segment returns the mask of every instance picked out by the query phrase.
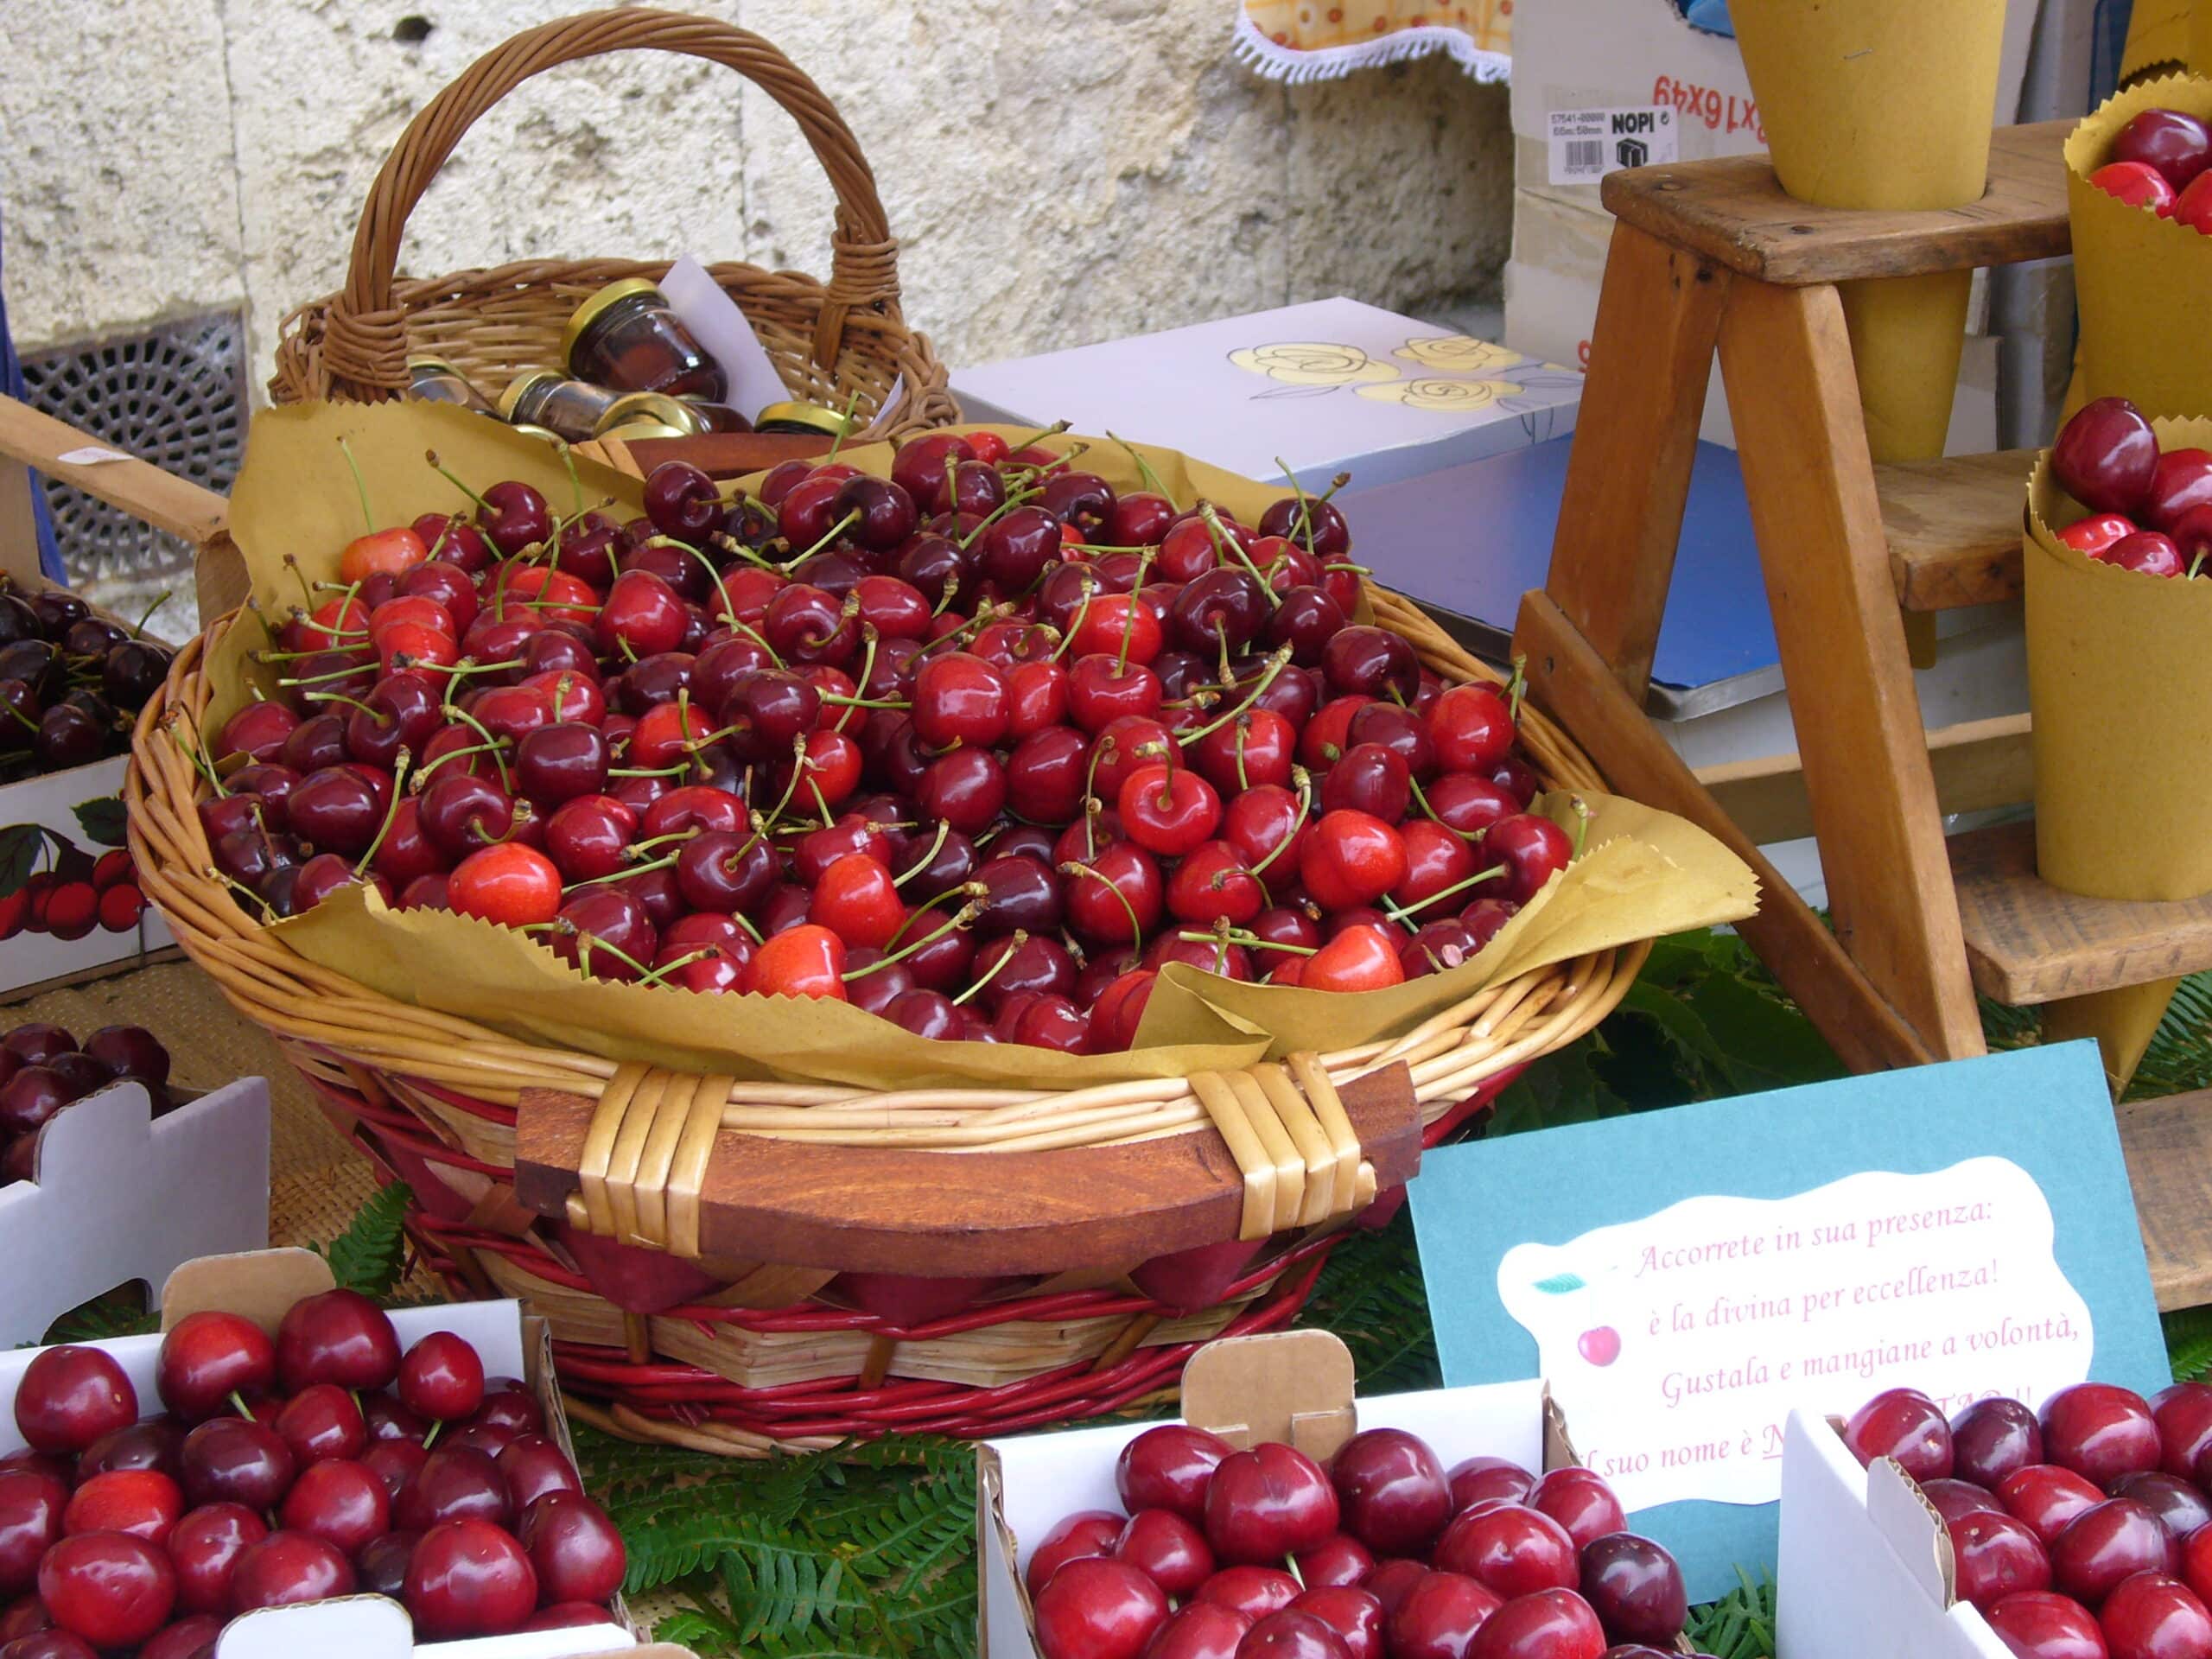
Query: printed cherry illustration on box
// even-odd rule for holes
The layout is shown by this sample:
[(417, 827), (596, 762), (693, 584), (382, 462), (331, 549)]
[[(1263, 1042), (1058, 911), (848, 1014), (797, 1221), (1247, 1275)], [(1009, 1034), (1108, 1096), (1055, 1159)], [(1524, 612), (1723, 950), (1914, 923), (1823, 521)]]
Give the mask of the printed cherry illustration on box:
[(145, 906), (128, 852), (122, 849), (124, 836), (122, 803), (116, 798), (104, 798), (79, 804), (73, 810), (79, 826), (96, 849), (89, 850), (49, 826), (31, 822), (0, 826), (0, 941), (27, 932), (49, 935), (66, 942), (81, 938), (94, 931), (124, 932), (136, 929)]

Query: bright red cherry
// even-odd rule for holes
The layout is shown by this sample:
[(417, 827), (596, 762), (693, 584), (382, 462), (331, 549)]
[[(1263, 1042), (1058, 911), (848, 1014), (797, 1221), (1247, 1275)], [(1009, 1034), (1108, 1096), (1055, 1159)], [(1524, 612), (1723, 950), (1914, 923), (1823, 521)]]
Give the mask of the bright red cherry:
[(1448, 1526), (1435, 1548), (1432, 1561), (1440, 1570), (1465, 1573), (1508, 1599), (1552, 1588), (1573, 1588), (1581, 1581), (1579, 1555), (1572, 1539), (1556, 1522), (1532, 1509), (1510, 1505), (1463, 1512)]
[(1116, 1460), (1116, 1482), (1120, 1498), (1131, 1512), (1147, 1508), (1165, 1509), (1195, 1522), (1205, 1516), (1206, 1486), (1214, 1471), (1233, 1452), (1228, 1443), (1207, 1431), (1179, 1424), (1164, 1424), (1145, 1431), (1124, 1446)]
[(2152, 485), (2159, 449), (2155, 432), (2141, 411), (2123, 397), (2108, 397), (2088, 403), (2063, 425), (2051, 452), (2051, 467), (2062, 488), (2093, 512), (2136, 515)]
[(1297, 983), (1306, 988), (1333, 991), (1380, 990), (1404, 982), (1405, 973), (1400, 947), (1404, 936), (1381, 925), (1364, 924), (1344, 928), (1305, 962)]
[(550, 1491), (532, 1503), (524, 1516), (517, 1535), (537, 1574), (542, 1600), (604, 1603), (621, 1588), (626, 1561), (625, 1547), (618, 1531), (599, 1505), (578, 1491)]
[(2090, 175), (2089, 183), (2133, 207), (2146, 207), (2161, 214), (2171, 213), (2177, 194), (2173, 187), (2158, 169), (2140, 162), (2117, 161), (2099, 168)]
[(56, 1625), (100, 1649), (129, 1648), (144, 1641), (166, 1622), (177, 1598), (176, 1574), (165, 1551), (141, 1538), (115, 1532), (92, 1532), (63, 1539), (47, 1552), (37, 1570), (37, 1592)]
[(1199, 1599), (1183, 1607), (1158, 1634), (1145, 1652), (1145, 1659), (1236, 1659), (1238, 1645), (1254, 1621), (1249, 1615), (1212, 1602)]
[(1505, 1604), (1502, 1597), (1474, 1580), (1452, 1571), (1426, 1572), (1407, 1589), (1395, 1607), (1387, 1614), (1386, 1630), (1392, 1659), (1465, 1659), (1483, 1628)]
[(1350, 1649), (1339, 1630), (1315, 1613), (1293, 1607), (1267, 1616), (1254, 1624), (1238, 1649), (1238, 1659), (1350, 1659)]
[(2049, 1464), (2037, 1464), (2016, 1471), (2000, 1482), (1995, 1491), (2007, 1513), (2026, 1522), (2048, 1548), (2074, 1518), (2104, 1501), (2105, 1495), (2098, 1486), (2070, 1471)]
[(2097, 513), (2080, 519), (2056, 532), (2059, 542), (2100, 560), (2112, 546), (2141, 528), (2131, 519), (2117, 513)]
[(464, 1518), (442, 1522), (425, 1531), (409, 1560), (404, 1599), (419, 1633), (440, 1640), (500, 1633), (518, 1627), (537, 1605), (538, 1583), (529, 1556), (511, 1534), (486, 1520)]
[(1213, 786), (1197, 772), (1184, 766), (1156, 764), (1139, 766), (1128, 772), (1122, 783), (1117, 804), (1128, 837), (1147, 850), (1162, 857), (1182, 857), (1211, 838), (1222, 823), (1223, 804)]
[(483, 1402), (484, 1376), (481, 1361), (474, 1346), (453, 1332), (436, 1332), (422, 1338), (404, 1355), (397, 1377), (397, 1392), (405, 1407), (427, 1421), (455, 1421), (471, 1416)]
[(1268, 1563), (1321, 1542), (1338, 1529), (1340, 1506), (1333, 1486), (1313, 1460), (1288, 1446), (1270, 1442), (1229, 1456), (1215, 1471), (1205, 1497), (1205, 1531), (1217, 1557), (1229, 1563)]
[(1467, 1659), (1600, 1659), (1608, 1643), (1594, 1611), (1573, 1590), (1548, 1589), (1510, 1599), (1485, 1622), (1466, 1649)]
[(281, 1320), (276, 1338), (279, 1377), (286, 1389), (296, 1391), (311, 1383), (326, 1382), (347, 1389), (380, 1390), (394, 1381), (401, 1356), (400, 1346), (389, 1317), (369, 1299), (352, 1290), (334, 1289), (296, 1302)]
[(2126, 1499), (2112, 1499), (2088, 1509), (2068, 1524), (2049, 1548), (2053, 1586), (2094, 1607), (2124, 1579), (2139, 1571), (2174, 1573), (2181, 1568), (2181, 1548), (2146, 1507)]
[(1301, 846), (1300, 868), (1307, 891), (1325, 910), (1351, 909), (1370, 905), (1397, 885), (1406, 873), (1405, 845), (1394, 828), (1367, 813), (1346, 810), (1326, 813), (1307, 833)]
[(62, 1530), (68, 1535), (107, 1532), (125, 1533), (158, 1546), (163, 1544), (184, 1507), (183, 1495), (175, 1479), (156, 1469), (126, 1469), (96, 1474), (80, 1483), (71, 1496), (62, 1518)]
[(1442, 1530), (1452, 1514), (1450, 1488), (1443, 1467), (1425, 1441), (1406, 1431), (1384, 1427), (1362, 1431), (1346, 1443), (1332, 1460), (1329, 1470), (1339, 1499), (1344, 1528), (1377, 1554), (1397, 1555), (1423, 1554)]
[(1054, 1574), (1035, 1601), (1036, 1631), (1042, 1659), (1138, 1659), (1156, 1633), (1167, 1623), (1170, 1611), (1166, 1597), (1150, 1579), (1133, 1567), (1116, 1560), (1084, 1559), (1072, 1561)]
[(1894, 1459), (1915, 1479), (1947, 1478), (1953, 1473), (1954, 1454), (1949, 1424), (1933, 1400), (1914, 1389), (1898, 1389), (1880, 1393), (1859, 1408), (1847, 1421), (1843, 1431), (1844, 1442), (1863, 1465), (1884, 1457)]
[(2158, 1427), (2148, 1403), (2131, 1390), (2108, 1384), (2084, 1382), (2061, 1390), (2044, 1402), (2039, 1414), (2048, 1459), (2102, 1486), (2126, 1473), (2159, 1468), (2164, 1451)]
[(1530, 1508), (1550, 1517), (1565, 1530), (1579, 1549), (1605, 1535), (1626, 1532), (1627, 1521), (1619, 1502), (1603, 1479), (1589, 1470), (1570, 1467), (1548, 1472), (1538, 1481), (1526, 1501)]
[(2021, 1592), (2000, 1600), (1985, 1614), (1986, 1619), (2012, 1652), (2021, 1659), (2109, 1659), (2109, 1650), (2094, 1615), (2070, 1598), (2053, 1592)]
[(1113, 1556), (1141, 1569), (1177, 1602), (1187, 1599), (1215, 1569), (1213, 1553), (1198, 1529), (1182, 1516), (1166, 1510), (1141, 1510), (1132, 1516), (1115, 1542)]
[(391, 1527), (390, 1496), (379, 1476), (359, 1461), (325, 1460), (303, 1468), (278, 1513), (283, 1527), (327, 1540), (351, 1557)]
[(1956, 1565), (1958, 1597), (1985, 1611), (2005, 1596), (2019, 1592), (2045, 1590), (2051, 1583), (2051, 1565), (2043, 1546), (2028, 1525), (2006, 1515), (1979, 1512), (1947, 1523)]
[(2212, 139), (2202, 120), (2182, 111), (2164, 108), (2145, 110), (2133, 117), (2114, 137), (2108, 156), (2109, 161), (2147, 164), (2158, 171), (2177, 191), (2184, 188), (2212, 162)]
[(62, 1516), (70, 1496), (67, 1486), (55, 1476), (33, 1468), (0, 1469), (0, 1598), (13, 1598), (32, 1588), (39, 1559), (62, 1535)]
[(1074, 1560), (1111, 1556), (1128, 1518), (1110, 1511), (1080, 1511), (1063, 1517), (1046, 1534), (1033, 1550), (1025, 1569), (1025, 1583), (1033, 1601), (1062, 1566)]
[(1303, 1592), (1297, 1580), (1287, 1572), (1273, 1567), (1243, 1565), (1223, 1567), (1205, 1581), (1198, 1592), (1198, 1599), (1233, 1609), (1253, 1620), (1288, 1606)]
[(2153, 1397), (2150, 1402), (2160, 1436), (2162, 1450), (2161, 1467), (2169, 1473), (2186, 1479), (2195, 1478), (2199, 1456), (2212, 1441), (2212, 1385), (2199, 1382), (2176, 1382)]
[(92, 1347), (65, 1345), (41, 1350), (25, 1370), (16, 1389), (15, 1411), (17, 1427), (34, 1451), (77, 1453), (106, 1433), (134, 1424), (139, 1416), (135, 1389), (118, 1363), (104, 1351)]
[(2167, 1576), (2145, 1571), (2122, 1581), (2106, 1599), (2098, 1618), (2113, 1659), (2206, 1659), (2212, 1655), (2212, 1618), (2204, 1604), (2189, 1587)]
[(188, 1613), (225, 1615), (230, 1610), (232, 1582), (238, 1560), (248, 1548), (268, 1536), (268, 1527), (257, 1513), (241, 1505), (226, 1503), (206, 1505), (187, 1512), (171, 1530), (167, 1548), (178, 1577), (178, 1607)]

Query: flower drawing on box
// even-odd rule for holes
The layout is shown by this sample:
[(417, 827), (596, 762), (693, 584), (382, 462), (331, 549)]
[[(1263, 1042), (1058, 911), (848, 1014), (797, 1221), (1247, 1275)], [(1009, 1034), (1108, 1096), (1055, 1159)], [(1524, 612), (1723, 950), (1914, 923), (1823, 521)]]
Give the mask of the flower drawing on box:
[(1482, 375), (1506, 367), (1528, 365), (1531, 360), (1511, 349), (1465, 334), (1410, 339), (1393, 353), (1433, 371), (1459, 375)]
[(1306, 397), (1323, 395), (1342, 385), (1395, 380), (1399, 371), (1357, 346), (1325, 342), (1279, 342), (1230, 352), (1229, 359), (1239, 368), (1281, 384), (1255, 395), (1260, 397)]
[(1362, 385), (1357, 390), (1360, 397), (1403, 404), (1412, 408), (1444, 411), (1467, 411), (1503, 403), (1521, 389), (1515, 382), (1497, 379), (1472, 380), (1430, 377), (1381, 385)]

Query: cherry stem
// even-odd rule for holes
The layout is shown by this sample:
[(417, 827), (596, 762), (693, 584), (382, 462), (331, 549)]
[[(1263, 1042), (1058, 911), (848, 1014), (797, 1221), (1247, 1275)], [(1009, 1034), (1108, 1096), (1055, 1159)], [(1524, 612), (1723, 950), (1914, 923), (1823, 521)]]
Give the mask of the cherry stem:
[(409, 751), (404, 747), (396, 753), (391, 804), (375, 836), (353, 868), (353, 874), (357, 880), (362, 879), (390, 832), (404, 795), (404, 784), (411, 758)]
[[(166, 729), (199, 772), (204, 777), (217, 797), (226, 797), (228, 792), (209, 760), (196, 744), (179, 734), (175, 725), (168, 725)], [(32, 730), (38, 730), (37, 723), (29, 720), (10, 704), (0, 702), (0, 707)]]
[[(1236, 539), (1228, 535), (1211, 503), (1201, 503), (1198, 512), (1215, 544), (1217, 557), (1224, 562), (1232, 557), (1253, 576), (1271, 611), (1280, 605), (1280, 598)], [(1226, 632), (1220, 635), (1225, 653)]]
[(173, 595), (173, 590), (164, 589), (155, 600), (131, 629), (133, 636), (143, 639), (145, 628), (153, 615), (167, 604)]
[[(1205, 725), (1178, 737), (1179, 745), (1186, 746), (1205, 737), (1250, 709), (1291, 660), (1292, 652), (1289, 647), (1282, 647), (1271, 655), (1266, 670), (1245, 700), (1235, 708)], [(1241, 741), (1238, 753), (1240, 767), (1242, 764)]]
[(280, 919), (274, 906), (251, 888), (210, 864), (202, 874), (217, 880), (259, 907), (269, 922)]
[(1581, 856), (1592, 815), (1586, 803), (1579, 794), (1570, 798), (1570, 807), (1577, 817), (1571, 844), (1570, 862)]
[(757, 551), (724, 532), (716, 531), (709, 537), (712, 542), (735, 557), (741, 557), (763, 569), (780, 573), (780, 567)]
[(1035, 488), (1009, 493), (1006, 499), (980, 520), (957, 544), (963, 552), (993, 524), (1019, 505), (1024, 505), (1042, 493)]
[(501, 748), (501, 740), (494, 737), (479, 719), (456, 704), (447, 702), (443, 712), (452, 718), (458, 719), (477, 733), (491, 750), (499, 775), (503, 791), (512, 795), (513, 791), (509, 772)]
[(800, 554), (792, 563), (800, 562), (829, 546), (848, 528), (861, 516), (858, 508), (851, 511), (830, 527), (819, 540)]
[(664, 982), (667, 976), (677, 969), (720, 953), (716, 947), (704, 946), (666, 963), (653, 968), (643, 975), (637, 982), (641, 985), (652, 985)]
[(1046, 660), (1049, 662), (1057, 662), (1070, 650), (1090, 607), (1094, 596), (1103, 589), (1091, 572), (1084, 572), (1082, 595), (1076, 610), (1070, 620), (1066, 632), (1055, 649)]
[(565, 893), (584, 887), (626, 879), (675, 865), (680, 855), (670, 854), (658, 859), (594, 877), (582, 879), (565, 885), (561, 890)]
[(1017, 929), (1009, 937), (1009, 946), (982, 976), (965, 989), (950, 999), (956, 1006), (963, 1006), (1001, 972), (1030, 937), (1027, 931)]
[(947, 918), (929, 934), (887, 953), (875, 962), (842, 974), (840, 977), (847, 982), (876, 971), (918, 951), (947, 933), (971, 924), (981, 912), (980, 906), (971, 902)]
[(1066, 861), (1057, 866), (1063, 874), (1087, 875), (1101, 882), (1115, 897), (1124, 911), (1132, 930), (1131, 945), (1135, 946), (1142, 941), (1143, 931), (1132, 902), (1112, 880), (1093, 867), (1073, 861)]
[(1291, 539), (1296, 545), (1302, 536), (1305, 549), (1311, 556), (1313, 552), (1311, 517), (1312, 504), (1295, 473), (1281, 456), (1277, 456), (1275, 463), (1291, 484), (1300, 505), (1299, 518)]
[(941, 615), (950, 606), (960, 589), (960, 581), (957, 572), (946, 577), (939, 600), (931, 611), (932, 618)]
[(950, 831), (949, 821), (940, 819), (935, 837), (926, 854), (904, 874), (892, 877), (894, 887), (902, 886), (928, 866), (944, 845)]
[(1460, 830), (1442, 820), (1436, 811), (1417, 779), (1408, 779), (1414, 802), (1427, 817), (1465, 841), (1477, 843), (1483, 839), (1484, 831), (1468, 831)]
[(421, 1443), (423, 1450), (429, 1451), (436, 1440), (445, 1425), (442, 1420), (435, 1421)]
[(496, 753), (499, 746), (495, 742), (488, 744), (480, 744), (448, 751), (428, 764), (416, 773), (415, 780), (418, 792), (431, 773), (449, 760), (476, 753), (493, 752)]
[(957, 897), (973, 899), (988, 896), (988, 889), (973, 881), (955, 885), (912, 908), (891, 937), (888, 943), (895, 946), (918, 919), (925, 913)]
[(238, 1389), (232, 1389), (228, 1395), (228, 1400), (241, 1417), (250, 1421), (257, 1421), (250, 1406)]
[(855, 413), (857, 406), (859, 393), (856, 390), (849, 395), (843, 411), (840, 431), (836, 435), (824, 460), (824, 464), (834, 461), (846, 437), (855, 429)]
[(1116, 661), (1116, 675), (1126, 674), (1133, 638), (1135, 617), (1137, 607), (1142, 602), (1140, 595), (1153, 557), (1156, 556), (1157, 549), (1148, 548), (1139, 556), (1138, 569), (1128, 595), (1122, 640)]
[(392, 722), (393, 716), (379, 711), (359, 699), (336, 691), (318, 691), (303, 694), (303, 701), (323, 702), (335, 702), (348, 705), (370, 716), (381, 727), (389, 727)]
[(736, 632), (750, 639), (768, 653), (772, 660), (779, 670), (785, 666), (783, 659), (764, 636), (734, 615), (728, 615), (722, 619), (725, 624)]
[(341, 435), (337, 441), (357, 487), (364, 516), (365, 531), (372, 534), (376, 529), (375, 519), (372, 512), (364, 477), (352, 452), (348, 440)]
[(1511, 663), (1512, 673), (1506, 688), (1510, 719), (1516, 727), (1527, 693), (1526, 658), (1525, 654), (1514, 656)]
[(580, 477), (573, 458), (570, 445), (564, 440), (556, 443), (558, 452), (571, 483), (575, 509), (571, 520), (580, 518), (584, 513), (583, 493)]
[(1144, 487), (1166, 499), (1171, 506), (1176, 505), (1173, 497), (1143, 456), (1132, 444), (1108, 428), (1107, 436), (1124, 450), (1136, 467)]
[(635, 971), (641, 981), (651, 972), (648, 967), (624, 950), (589, 933), (579, 933), (578, 938), (578, 969), (588, 976), (590, 955), (594, 950), (603, 950)]
[(1186, 941), (1205, 943), (1223, 942), (1241, 945), (1248, 949), (1281, 950), (1310, 957), (1317, 953), (1316, 948), (1265, 939), (1247, 930), (1228, 926), (1217, 932), (1180, 931), (1178, 937)]
[(461, 480), (458, 477), (442, 466), (435, 450), (428, 450), (425, 454), (428, 463), (474, 503), (480, 512), (491, 516), (493, 511), (482, 497)]
[[(1294, 766), (1292, 777), (1298, 786), (1298, 823), (1302, 824), (1311, 809), (1312, 790), (1311, 774), (1303, 767)], [(1256, 879), (1260, 877), (1291, 842), (1294, 837), (1287, 833), (1251, 871)]]
[(1303, 1592), (1306, 1586), (1294, 1554), (1287, 1552), (1285, 1557), (1287, 1569)]
[(1046, 438), (1058, 435), (1069, 431), (1071, 423), (1065, 419), (1033, 431), (1019, 440), (1009, 443), (1008, 454), (1014, 454)]
[(1477, 873), (1410, 905), (1401, 907), (1386, 899), (1383, 906), (1385, 912), (1393, 919), (1402, 923), (1419, 911), (1479, 884), (1507, 874), (1510, 868), (1503, 863)]

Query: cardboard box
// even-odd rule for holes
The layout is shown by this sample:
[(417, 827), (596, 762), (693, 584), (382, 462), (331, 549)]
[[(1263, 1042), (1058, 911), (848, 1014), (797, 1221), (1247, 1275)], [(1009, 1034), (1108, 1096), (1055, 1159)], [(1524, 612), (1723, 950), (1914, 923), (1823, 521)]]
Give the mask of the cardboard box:
[[(1288, 1442), (1323, 1463), (1358, 1429), (1393, 1426), (1422, 1436), (1447, 1468), (1469, 1456), (1497, 1455), (1535, 1471), (1567, 1466), (1577, 1461), (1566, 1427), (1541, 1380), (1354, 1400), (1352, 1357), (1340, 1339), (1324, 1331), (1302, 1331), (1223, 1340), (1200, 1350), (1185, 1368), (1182, 1387), (1185, 1421), (1210, 1428), (1239, 1447), (1270, 1440)], [(1077, 1510), (1120, 1508), (1113, 1475), (1120, 1448), (1157, 1424), (1141, 1422), (986, 1442), (978, 1455), (978, 1549), (982, 1568), (979, 1609), (982, 1659), (1037, 1659), (1022, 1573), (1035, 1544), (1058, 1520)]]
[(1792, 1413), (1785, 1429), (1779, 1536), (1777, 1659), (1858, 1659), (1870, 1654), (1911, 1656), (1913, 1659), (2008, 1659), (2011, 1650), (1971, 1605), (1955, 1601), (1951, 1545), (1940, 1518), (1908, 1476), (1890, 1459), (1862, 1469), (1829, 1421), (1802, 1410)]
[[(231, 1621), (218, 1639), (213, 1659), (574, 1659), (616, 1652), (632, 1659), (638, 1648), (627, 1613), (619, 1598), (609, 1607), (609, 1625), (416, 1645), (405, 1610), (385, 1597), (361, 1595), (291, 1607), (259, 1610)], [(170, 1275), (161, 1294), (164, 1331), (193, 1311), (218, 1308), (245, 1314), (272, 1332), (293, 1302), (332, 1287), (329, 1264), (311, 1250), (284, 1249), (200, 1258), (182, 1264)], [(482, 1357), (486, 1377), (518, 1376), (529, 1381), (544, 1414), (547, 1433), (574, 1461), (574, 1446), (554, 1376), (548, 1326), (514, 1300), (397, 1308), (390, 1314), (404, 1349), (433, 1332), (452, 1332), (470, 1342)], [(137, 1389), (143, 1411), (156, 1406), (156, 1370), (162, 1337), (149, 1334), (91, 1344), (113, 1356)], [(0, 1454), (25, 1445), (16, 1424), (12, 1402), (25, 1371), (41, 1349), (0, 1351)]]
[(1580, 377), (1560, 365), (1342, 297), (954, 372), (953, 387), (969, 419), (1038, 427), (1065, 419), (1077, 431), (1117, 434), (1172, 448), (1259, 481), (1282, 479), (1282, 462), (1316, 491), (1341, 472), (1370, 486), (1428, 474), (1571, 432), (1580, 398)]
[(150, 1307), (175, 1269), (197, 1257), (262, 1249), (268, 1242), (270, 1118), (267, 1084), (249, 1077), (182, 1103), (155, 1119), (146, 1089), (134, 1082), (112, 1084), (63, 1109), (38, 1132), (35, 1179), (0, 1187), (0, 1257), (13, 1266), (0, 1280), (0, 1347), (38, 1343), (58, 1315), (121, 1286), (145, 1286)]
[[(1521, 189), (1516, 193), (1512, 256), (1504, 268), (1504, 336), (1516, 350), (1586, 370), (1606, 256), (1615, 221), (1602, 207), (1559, 198), (1559, 194)], [(1945, 452), (1978, 454), (1998, 448), (1998, 362), (2000, 341), (1977, 332), (1966, 339)], [(1735, 442), (1717, 354), (1712, 365), (1700, 438), (1732, 448)], [(1977, 329), (1986, 309), (1980, 286), (1969, 320)]]
[[(1766, 140), (1735, 39), (1687, 22), (1680, 0), (1523, 0), (1516, 9), (1510, 120), (1515, 137), (1516, 189), (1542, 193), (1565, 204), (1598, 211), (1601, 173), (1626, 165), (1694, 161), (1764, 150)], [(2010, 0), (1998, 81), (1997, 120), (2009, 124), (2018, 110), (2038, 0)], [(1593, 111), (1651, 117), (1649, 125), (1607, 122), (1601, 134), (1584, 117)], [(1599, 153), (1567, 150), (1576, 140), (1601, 143)], [(1586, 160), (1601, 168), (1594, 175), (1568, 164)]]

